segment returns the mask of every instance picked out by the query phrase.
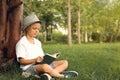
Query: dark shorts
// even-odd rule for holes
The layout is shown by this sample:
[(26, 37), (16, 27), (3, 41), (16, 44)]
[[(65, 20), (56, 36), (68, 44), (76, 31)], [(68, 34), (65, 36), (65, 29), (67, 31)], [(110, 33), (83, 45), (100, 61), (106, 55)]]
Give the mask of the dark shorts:
[[(24, 71), (30, 73), (33, 75), (37, 74), (38, 72), (36, 70), (36, 66), (38, 65), (33, 65), (35, 64), (32, 65)], [(53, 69), (54, 67), (54, 63), (51, 63), (50, 65)]]

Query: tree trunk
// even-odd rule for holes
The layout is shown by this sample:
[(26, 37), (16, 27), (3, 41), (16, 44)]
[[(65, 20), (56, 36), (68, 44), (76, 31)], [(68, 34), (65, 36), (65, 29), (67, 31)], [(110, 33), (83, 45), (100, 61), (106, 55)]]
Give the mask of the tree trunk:
[(117, 28), (115, 32), (115, 36), (114, 34), (115, 37), (114, 42), (116, 42), (118, 37), (120, 33), (120, 20), (118, 20), (116, 24)]
[(16, 57), (15, 52), (15, 46), (17, 42), (20, 38), (21, 32), (21, 23), (23, 10), (22, 7), (21, 3), (22, 5), (22, 0), (0, 0), (0, 17), (1, 15), (0, 20), (0, 67), (3, 67), (3, 62), (7, 64), (9, 64), (6, 62), (11, 62), (10, 60), (15, 58)]
[(3, 57), (3, 51), (5, 44), (4, 46), (5, 40), (5, 30), (6, 26), (5, 28), (6, 24), (6, 1), (5, 0), (1, 0), (0, 3), (0, 62), (1, 64), (1, 60)]
[(85, 31), (85, 43), (89, 42), (88, 41), (88, 33), (86, 29)]
[[(78, 35), (77, 33), (78, 37), (78, 44), (82, 43), (81, 42), (81, 38), (80, 31), (80, 6), (78, 6), (78, 31), (77, 29)], [(80, 5), (80, 0), (78, 0), (78, 5)]]
[(72, 41), (71, 30), (71, 11), (70, 0), (68, 0), (68, 45), (71, 46), (72, 45)]
[(46, 43), (46, 34), (47, 34), (45, 30), (43, 33), (43, 42)]

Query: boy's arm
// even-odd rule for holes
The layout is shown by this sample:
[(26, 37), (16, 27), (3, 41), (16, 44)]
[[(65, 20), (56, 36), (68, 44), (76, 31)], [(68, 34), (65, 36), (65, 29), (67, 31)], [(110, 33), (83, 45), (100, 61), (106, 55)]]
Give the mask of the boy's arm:
[(33, 64), (31, 63), (41, 62), (43, 59), (44, 58), (38, 57), (34, 59), (25, 59), (21, 57), (19, 59), (20, 64), (24, 65)]

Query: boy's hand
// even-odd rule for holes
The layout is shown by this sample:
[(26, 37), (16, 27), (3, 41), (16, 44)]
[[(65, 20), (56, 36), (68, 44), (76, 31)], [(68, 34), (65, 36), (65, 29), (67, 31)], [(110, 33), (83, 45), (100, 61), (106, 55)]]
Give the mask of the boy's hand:
[(41, 62), (43, 59), (43, 57), (37, 57), (36, 60), (36, 62)]

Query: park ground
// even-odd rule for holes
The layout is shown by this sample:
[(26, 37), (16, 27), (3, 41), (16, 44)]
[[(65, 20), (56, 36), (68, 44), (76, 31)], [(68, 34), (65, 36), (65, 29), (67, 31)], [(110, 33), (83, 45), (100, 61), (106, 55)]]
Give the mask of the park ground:
[[(120, 80), (120, 47), (120, 43), (101, 43), (103, 44), (95, 43), (90, 43), (86, 44), (74, 44), (71, 46), (70, 46), (63, 44), (43, 44), (43, 49), (45, 53), (49, 53), (52, 54), (60, 51), (61, 55), (57, 60), (65, 59), (68, 60), (69, 64), (69, 66), (67, 70), (74, 70), (78, 72), (79, 74), (79, 76), (75, 78), (67, 79), (57, 79), (60, 80)], [(19, 65), (16, 63), (14, 63), (14, 64), (1, 70), (0, 75), (0, 80), (40, 80), (33, 77), (27, 78), (23, 78), (21, 75), (21, 70), (19, 69)]]

